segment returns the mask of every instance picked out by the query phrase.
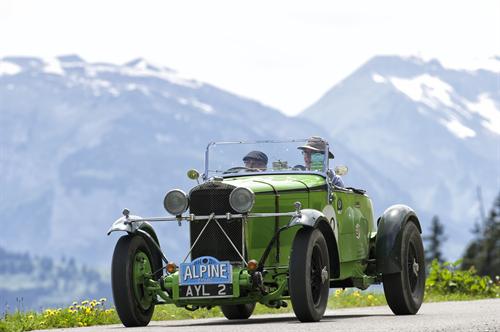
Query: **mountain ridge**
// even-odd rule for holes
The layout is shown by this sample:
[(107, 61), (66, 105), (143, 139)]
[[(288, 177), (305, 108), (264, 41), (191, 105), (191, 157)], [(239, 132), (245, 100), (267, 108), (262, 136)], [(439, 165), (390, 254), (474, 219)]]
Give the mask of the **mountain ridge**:
[[(370, 60), (339, 84), (332, 87), (315, 103), (298, 116), (307, 119), (325, 128), (325, 124), (335, 123), (329, 137), (341, 137), (354, 153), (363, 156), (374, 168), (376, 164), (405, 188), (411, 188), (412, 202), (417, 210), (438, 213), (442, 219), (449, 219), (448, 227), (461, 238), (467, 238), (469, 228), (465, 229), (459, 219), (464, 218), (472, 221), (478, 216), (477, 186), (482, 187), (487, 201), (493, 200), (500, 186), (499, 156), (500, 128), (500, 90), (496, 86), (497, 73), (485, 71), (459, 71), (445, 68), (436, 60), (429, 62), (421, 60), (381, 56)], [(478, 107), (474, 102), (478, 102), (487, 97), (487, 103)], [(457, 253), (458, 247), (446, 250)]]

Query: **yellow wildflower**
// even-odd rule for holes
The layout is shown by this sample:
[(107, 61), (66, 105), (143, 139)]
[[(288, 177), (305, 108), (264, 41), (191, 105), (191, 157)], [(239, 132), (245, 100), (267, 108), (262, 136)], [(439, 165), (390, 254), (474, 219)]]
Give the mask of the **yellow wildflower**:
[(100, 300), (99, 298), (99, 302), (105, 302), (108, 300), (105, 298), (101, 298)]
[(90, 302), (87, 300), (83, 301), (81, 303), (82, 305), (86, 305)]
[(359, 291), (356, 291), (351, 294), (355, 297), (360, 297), (361, 296)]
[(34, 316), (33, 315), (29, 315), (28, 318), (29, 319), (34, 319)]
[(56, 311), (55, 310), (47, 309), (46, 309), (44, 313), (44, 317), (47, 317), (45, 318), (55, 315)]
[(335, 297), (340, 297), (338, 296), (342, 295), (343, 291), (341, 289), (337, 289), (335, 292)]

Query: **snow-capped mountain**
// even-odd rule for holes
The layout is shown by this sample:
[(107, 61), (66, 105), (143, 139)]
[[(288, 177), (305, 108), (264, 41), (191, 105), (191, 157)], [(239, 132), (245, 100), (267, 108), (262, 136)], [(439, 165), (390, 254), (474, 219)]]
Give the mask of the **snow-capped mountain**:
[[(335, 164), (347, 164), (350, 173), (343, 179), (349, 185), (366, 189), (373, 200), (377, 217), (390, 204), (403, 203), (415, 207), (425, 225), (433, 214), (439, 214), (443, 221), (452, 225), (458, 232), (448, 240), (455, 259), (459, 256), (473, 219), (477, 217), (476, 186), (482, 185), (486, 206), (499, 188), (498, 161), (498, 88), (495, 84), (496, 74), (488, 71), (465, 72), (448, 70), (436, 63), (395, 57), (376, 57), (334, 88), (300, 117), (292, 118), (257, 102), (183, 76), (168, 68), (138, 59), (123, 65), (87, 62), (75, 55), (52, 59), (10, 57), (0, 58), (0, 209), (1, 221), (0, 246), (41, 255), (75, 257), (79, 262), (107, 266), (116, 240), (104, 234), (125, 206), (141, 216), (163, 215), (162, 200), (166, 191), (173, 188), (189, 189), (194, 183), (184, 175), (189, 168), (203, 169), (204, 151), (207, 143), (214, 140), (300, 138), (316, 135), (328, 137), (336, 156)], [(186, 253), (188, 241), (187, 227), (173, 223), (155, 226), (163, 239), (161, 244), (170, 258), (177, 259)]]
[[(162, 201), (166, 191), (175, 188), (187, 190), (195, 184), (184, 175), (189, 168), (203, 169), (204, 152), (207, 143), (216, 140), (252, 140), (294, 138), (305, 138), (312, 135), (327, 136), (327, 131), (308, 121), (288, 117), (255, 101), (229, 93), (210, 85), (186, 78), (170, 69), (138, 59), (123, 65), (88, 63), (76, 56), (65, 56), (54, 59), (11, 57), (0, 59), (0, 182), (1, 246), (17, 251), (24, 251), (56, 257), (64, 255), (90, 265), (108, 266), (116, 239), (106, 237), (105, 233), (124, 207), (130, 208), (132, 212), (143, 216), (164, 215)], [(392, 202), (394, 192), (401, 198), (408, 196), (376, 170), (366, 171), (366, 163), (339, 146), (343, 158), (351, 162), (356, 181), (372, 192), (378, 212)], [(188, 233), (185, 225), (180, 230), (175, 222), (156, 226), (161, 238), (176, 239), (160, 243), (171, 260), (183, 257), (187, 251)], [(392, 188), (389, 195), (378, 190), (382, 181)], [(379, 174), (375, 181), (370, 174)]]
[[(176, 187), (187, 189), (194, 184), (185, 175), (188, 169), (194, 167), (202, 170), (205, 145), (213, 140), (281, 138), (304, 132), (315, 132), (317, 126), (286, 117), (277, 111), (254, 101), (228, 93), (210, 85), (185, 78), (169, 69), (138, 59), (121, 66), (101, 63), (89, 64), (75, 55), (52, 59), (11, 57), (0, 59), (0, 157), (1, 191), (0, 208), (2, 219), (1, 246), (56, 256), (72, 256), (86, 263), (107, 264), (111, 255), (115, 240), (105, 236), (106, 231), (124, 207), (128, 207), (135, 213), (143, 215), (163, 215), (162, 200), (166, 191)], [(177, 231), (177, 224), (158, 228), (167, 234), (171, 228), (177, 232), (176, 242), (161, 244), (170, 252), (181, 255), (179, 245), (187, 245), (188, 231)], [(287, 126), (275, 126), (286, 121)]]
[(421, 214), (437, 214), (445, 224), (449, 237), (447, 253), (456, 257), (460, 257), (464, 239), (469, 238), (469, 231), (479, 215), (477, 187), (481, 187), (486, 205), (491, 202), (500, 189), (500, 73), (484, 70), (469, 71), (444, 68), (437, 60), (427, 61), (412, 57), (380, 56), (372, 59), (347, 78), (327, 92), (323, 97), (301, 114), (301, 118), (310, 120), (330, 130), (330, 138), (346, 144), (352, 152), (361, 156), (369, 164), (394, 181), (411, 196), (412, 204)]

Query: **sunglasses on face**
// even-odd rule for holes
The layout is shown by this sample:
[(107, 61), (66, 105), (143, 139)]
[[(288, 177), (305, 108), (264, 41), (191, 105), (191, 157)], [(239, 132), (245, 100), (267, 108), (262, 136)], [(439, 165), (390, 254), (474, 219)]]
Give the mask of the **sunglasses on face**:
[(307, 156), (311, 156), (316, 157), (320, 156), (322, 159), (323, 153), (317, 152), (312, 152), (303, 150), (302, 153), (302, 155)]

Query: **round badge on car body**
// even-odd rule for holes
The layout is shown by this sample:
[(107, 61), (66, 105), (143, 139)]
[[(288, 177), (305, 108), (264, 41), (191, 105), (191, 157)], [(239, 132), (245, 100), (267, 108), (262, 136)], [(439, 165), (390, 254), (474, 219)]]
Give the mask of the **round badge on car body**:
[(341, 211), (343, 207), (342, 201), (339, 197), (337, 200), (337, 210), (340, 212)]

